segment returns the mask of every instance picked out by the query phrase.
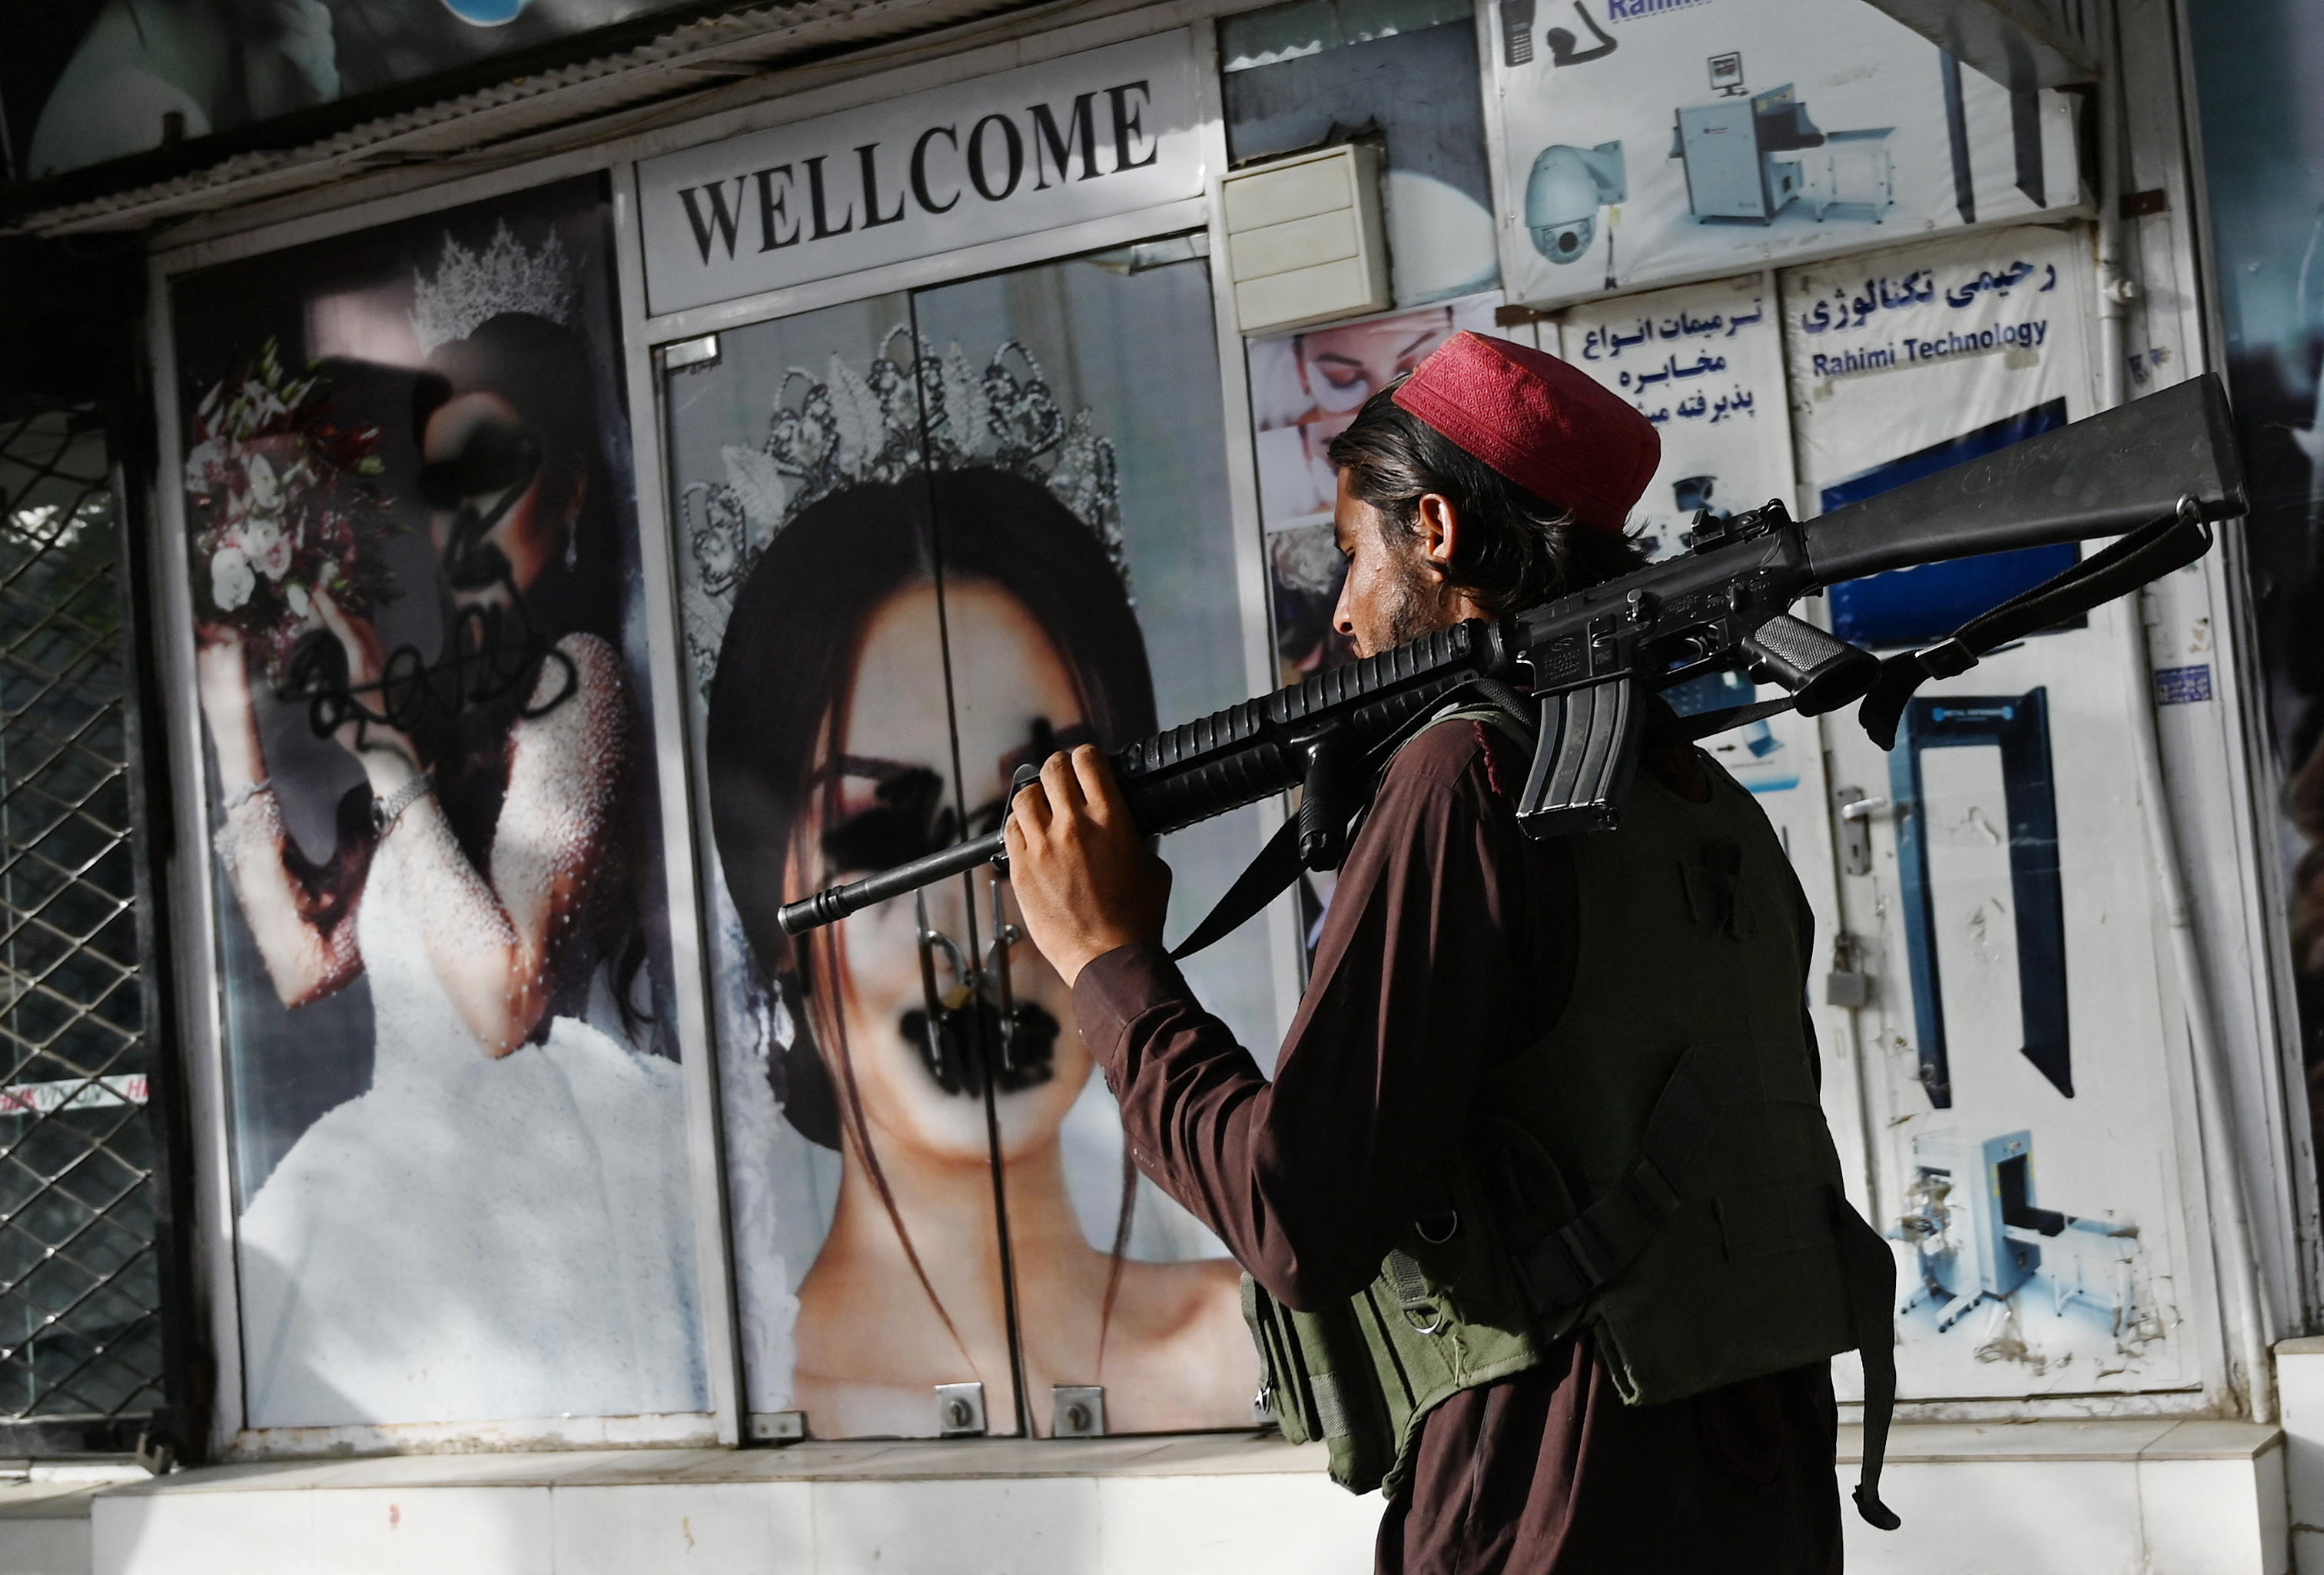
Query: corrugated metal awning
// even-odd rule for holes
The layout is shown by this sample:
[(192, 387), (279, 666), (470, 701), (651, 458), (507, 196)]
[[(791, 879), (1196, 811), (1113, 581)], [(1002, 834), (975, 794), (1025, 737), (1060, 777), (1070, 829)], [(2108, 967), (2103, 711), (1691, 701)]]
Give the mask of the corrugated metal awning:
[(642, 114), (695, 98), (778, 66), (1022, 7), (1026, 0), (807, 0), (802, 4), (760, 6), (678, 25), (646, 44), (591, 60), (536, 72), (421, 107), (374, 118), (305, 145), (242, 152), (169, 179), (30, 210), (0, 226), (0, 231), (54, 235), (147, 228), (171, 220), (279, 198), (379, 170), (408, 166), (485, 168), (632, 128)]

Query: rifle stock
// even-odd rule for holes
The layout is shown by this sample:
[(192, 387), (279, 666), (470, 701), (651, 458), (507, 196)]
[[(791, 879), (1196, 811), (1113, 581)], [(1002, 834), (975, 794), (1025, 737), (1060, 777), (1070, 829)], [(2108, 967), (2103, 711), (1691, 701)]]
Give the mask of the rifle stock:
[(2172, 511), (2182, 494), (2195, 497), (2205, 520), (2226, 520), (2246, 511), (2245, 483), (2223, 383), (2215, 373), (2206, 373), (2108, 411), (2002, 448), (1811, 520), (1802, 527), (1818, 584), (1831, 585), (1883, 571), (1953, 557), (2117, 535)]

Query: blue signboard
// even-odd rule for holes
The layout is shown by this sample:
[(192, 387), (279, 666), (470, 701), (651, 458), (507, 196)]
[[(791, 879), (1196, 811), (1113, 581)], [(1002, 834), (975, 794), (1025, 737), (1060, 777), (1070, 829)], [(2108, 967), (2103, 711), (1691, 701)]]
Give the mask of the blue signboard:
[[(1830, 593), (1834, 631), (1843, 639), (1875, 649), (1918, 646), (1943, 639), (1969, 620), (2061, 572), (2078, 561), (2079, 546), (2070, 542), (1891, 571), (1837, 586)], [(2066, 401), (2059, 398), (1882, 465), (1822, 489), (1819, 503), (1827, 512), (2067, 424)]]

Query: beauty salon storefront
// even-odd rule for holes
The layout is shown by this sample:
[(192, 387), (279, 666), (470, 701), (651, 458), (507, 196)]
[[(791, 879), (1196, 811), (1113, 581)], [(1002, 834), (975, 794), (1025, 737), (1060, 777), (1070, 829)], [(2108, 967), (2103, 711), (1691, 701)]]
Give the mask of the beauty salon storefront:
[[(1231, 1262), (1203, 1226), (1138, 1174), (1057, 977), (1015, 931), (1007, 888), (978, 876), (795, 942), (773, 920), (783, 900), (992, 828), (1014, 768), (1084, 739), (1112, 746), (1343, 660), (1324, 447), (1370, 392), (1463, 327), (1520, 338), (1581, 364), (1661, 426), (1665, 460), (1633, 524), (1672, 554), (1702, 508), (1829, 510), (2181, 379), (2221, 354), (2172, 10), (2139, 0), (2052, 36), (2040, 65), (1942, 49), (1863, 0), (1697, 0), (1690, 8), (1434, 0), (1093, 2), (984, 15), (907, 5), (696, 19), (470, 110), (484, 140), (420, 161), (392, 151), (448, 119), (370, 120), (303, 150), (50, 204), (23, 221), (48, 235), (143, 231), (150, 459), (112, 471), (141, 578), (146, 949), (172, 959), (152, 1008), (177, 1174), (158, 1318), (184, 1331), (131, 1438), (213, 1466), (90, 1489), (44, 1464), (0, 1511), (0, 1570), (37, 1544), (78, 1569), (1365, 1569), (1377, 1511), (1267, 1429)], [(2285, 1570), (2294, 1354), (2319, 1301), (2314, 1170), (2258, 639), (2239, 535), (2197, 567), (1926, 690), (1889, 755), (1842, 717), (1778, 716), (1711, 742), (1777, 824), (1817, 913), (1822, 1092), (1858, 1206), (1898, 1255), (1896, 1537), (1849, 1527), (1866, 1568)], [(1331, 881), (1316, 876), (1187, 972), (1265, 1068), (1289, 1024)], [(2050, 549), (1842, 586), (1813, 615), (1876, 649), (1917, 645), (2061, 566)], [(1173, 936), (1209, 909), (1283, 816), (1268, 803), (1170, 836)], [(1711, 678), (1683, 710), (1750, 700), (1748, 681)], [(2065, 1220), (2036, 1241), (1987, 1191)]]

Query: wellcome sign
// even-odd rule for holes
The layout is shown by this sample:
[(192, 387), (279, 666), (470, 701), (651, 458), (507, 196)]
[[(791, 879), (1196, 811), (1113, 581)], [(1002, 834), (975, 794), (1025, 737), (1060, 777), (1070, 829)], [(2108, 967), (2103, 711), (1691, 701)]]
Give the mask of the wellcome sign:
[(1194, 64), (1190, 36), (1181, 30), (779, 127), (645, 161), (639, 170), (650, 310), (659, 314), (760, 293), (910, 259), (1130, 212), (1203, 194), (1204, 175), (1194, 124)]

